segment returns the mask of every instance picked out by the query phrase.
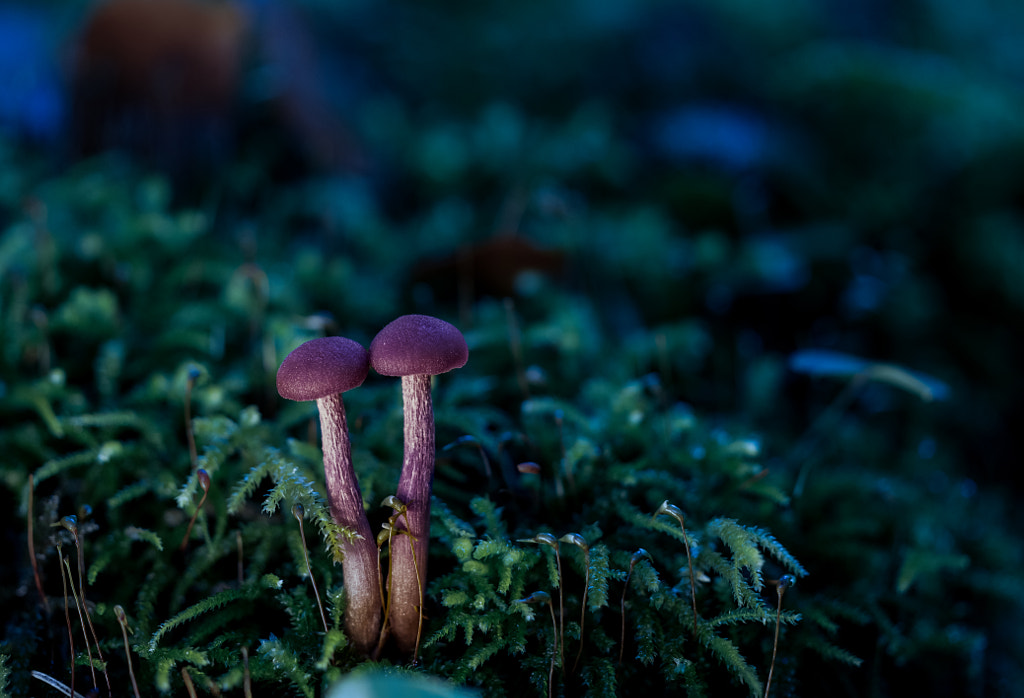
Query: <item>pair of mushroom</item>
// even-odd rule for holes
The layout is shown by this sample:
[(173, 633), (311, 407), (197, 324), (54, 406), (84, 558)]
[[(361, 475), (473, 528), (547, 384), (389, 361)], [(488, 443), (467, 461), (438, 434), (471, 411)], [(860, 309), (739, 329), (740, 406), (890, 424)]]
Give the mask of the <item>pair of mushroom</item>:
[(435, 457), (435, 436), (431, 394), (431, 377), (463, 366), (469, 358), (464, 336), (453, 325), (433, 317), (407, 314), (391, 322), (372, 340), (369, 351), (355, 341), (338, 336), (313, 339), (296, 348), (282, 363), (277, 374), (277, 389), (283, 398), (300, 401), (316, 400), (320, 416), (328, 506), (335, 522), (358, 533), (358, 538), (344, 545), (343, 574), (348, 600), (344, 625), (355, 647), (367, 654), (378, 644), (382, 612), (381, 577), (375, 536), (371, 531), (352, 464), (346, 417), (341, 393), (363, 384), (371, 365), (380, 375), (401, 377), (404, 415), (404, 459), (396, 496), (407, 508), (397, 520), (396, 532), (409, 534), (413, 545), (396, 545), (392, 550), (390, 589), (390, 629), (401, 652), (412, 652), (416, 646), (426, 574), (431, 492)]

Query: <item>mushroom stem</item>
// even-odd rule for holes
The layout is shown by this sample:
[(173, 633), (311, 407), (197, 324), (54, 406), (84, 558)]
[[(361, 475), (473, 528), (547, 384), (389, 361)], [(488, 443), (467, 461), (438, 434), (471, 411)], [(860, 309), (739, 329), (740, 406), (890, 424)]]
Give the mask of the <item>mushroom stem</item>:
[(402, 652), (415, 651), (423, 604), (422, 591), (426, 581), (427, 557), (429, 542), (430, 501), (435, 461), (435, 433), (431, 394), (431, 376), (423, 374), (402, 376), (404, 424), (404, 455), (402, 471), (397, 488), (397, 497), (408, 507), (405, 515), (398, 518), (396, 525), (407, 527), (412, 545), (400, 545), (392, 548), (393, 562), (391, 587), (391, 627), (399, 647)]
[(363, 506), (361, 494), (352, 464), (351, 450), (344, 407), (340, 393), (317, 399), (321, 425), (325, 477), (328, 503), (331, 515), (335, 522), (356, 532), (360, 538), (350, 543), (341, 543), (344, 554), (342, 566), (347, 599), (345, 618), (346, 630), (354, 645), (364, 653), (370, 652), (376, 644), (380, 626), (381, 599), (380, 592), (380, 572), (375, 541)]

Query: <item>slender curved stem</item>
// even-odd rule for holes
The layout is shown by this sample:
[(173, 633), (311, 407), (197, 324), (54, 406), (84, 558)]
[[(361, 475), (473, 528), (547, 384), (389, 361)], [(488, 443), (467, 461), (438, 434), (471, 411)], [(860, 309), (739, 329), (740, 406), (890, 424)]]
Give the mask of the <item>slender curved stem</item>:
[(69, 605), (67, 591), (67, 576), (65, 573), (65, 563), (60, 543), (57, 546), (59, 565), (61, 571), (66, 622), (68, 632), (71, 660), (70, 683), (70, 691), (73, 696), (75, 693), (75, 655), (73, 634), (69, 611)]
[(43, 589), (38, 567), (38, 563), (34, 548), (34, 530), (33, 526), (34, 522), (33, 504), (34, 496), (34, 474), (29, 474), (28, 482), (27, 525), (27, 545), (36, 588), (41, 600), (43, 606), (48, 618), (51, 612), (49, 601)]
[(329, 632), (329, 627), (327, 622), (325, 613), (311, 566), (303, 527), (304, 510), (301, 504), (296, 504), (292, 510), (293, 514), (298, 521), (302, 545), (303, 553), (308, 575), (310, 579), (324, 627), (325, 634)]
[(117, 620), (121, 627), (123, 636), (126, 658), (128, 665), (129, 674), (135, 698), (141, 698), (133, 668), (128, 637), (128, 627), (127, 618), (123, 609), (120, 605), (115, 605), (113, 609)]
[(584, 626), (586, 611), (586, 604), (589, 587), (590, 567), (590, 560), (589, 551), (583, 547), (585, 571), (585, 578), (584, 589), (581, 602), (580, 642), (578, 652), (573, 664), (572, 673), (576, 672), (581, 658), (585, 639), (584, 630)]
[[(553, 697), (553, 683), (555, 663), (560, 644), (556, 635), (553, 639), (553, 646), (552, 658), (549, 671), (549, 675), (548, 694), (549, 698)], [(553, 635), (556, 631), (554, 610), (553, 605), (549, 597), (547, 601), (551, 615), (553, 628)]]
[[(108, 672), (106, 666), (106, 661), (103, 655), (98, 638), (91, 620), (91, 616), (87, 607), (84, 586), (84, 553), (76, 526), (73, 532), (77, 552), (78, 562), (78, 574), (79, 594), (81, 606), (91, 634), (97, 650), (97, 654), (102, 667), (101, 669), (108, 687), (108, 696), (113, 694)], [(88, 646), (88, 636), (87, 639), (87, 648)]]
[(203, 494), (190, 520), (183, 538), (179, 547), (179, 551), (185, 551), (188, 545), (188, 542), (195, 523), (199, 514), (202, 510), (207, 498), (210, 484), (208, 475), (204, 469), (197, 470), (197, 478), (200, 483), (203, 490)]
[(186, 688), (186, 690), (190, 698), (197, 698), (197, 694), (189, 673), (186, 666), (181, 669), (181, 675)]
[(684, 541), (684, 547), (687, 559), (693, 616), (693, 627), (695, 642), (698, 638), (697, 613), (697, 606), (695, 588), (695, 578), (690, 547), (684, 524), (681, 517), (679, 521)]
[(243, 694), (244, 698), (252, 698), (251, 677), (249, 667), (249, 657), (247, 647), (241, 647), (241, 653), (243, 661)]
[(369, 653), (375, 646), (379, 635), (381, 611), (380, 574), (376, 544), (363, 505), (360, 491), (352, 464), (346, 417), (341, 395), (337, 394), (317, 400), (321, 424), (325, 477), (328, 503), (333, 520), (340, 525), (355, 531), (359, 537), (351, 543), (342, 543), (344, 558), (342, 565), (348, 603), (345, 613), (345, 627), (355, 646), (363, 653)]
[(637, 559), (637, 555), (633, 555), (624, 583), (620, 604), (621, 623), (620, 644), (620, 651), (618, 661), (618, 665), (622, 664), (624, 653), (626, 626), (626, 614), (625, 607), (626, 597), (630, 581)]
[[(386, 594), (383, 588), (384, 582), (382, 575), (379, 580), (380, 593), (383, 604), (383, 621), (380, 628), (377, 645), (370, 658), (376, 660), (382, 651), (390, 631), (390, 608), (392, 573), (393, 557), (391, 553), (391, 542), (394, 531), (393, 526), (388, 527), (386, 540), (388, 547), (388, 569), (387, 580), (388, 588)], [(378, 565), (379, 569), (380, 550), (385, 541), (379, 535), (377, 541)]]
[(787, 588), (795, 582), (795, 578), (789, 575), (785, 575), (775, 583), (777, 588), (777, 605), (775, 629), (772, 657), (768, 676), (765, 687), (764, 698), (768, 698), (776, 659), (780, 628), (782, 599)]
[(564, 607), (563, 594), (564, 578), (562, 572), (562, 566), (560, 556), (560, 550), (558, 540), (554, 545), (558, 575), (559, 607), (559, 636), (558, 649), (564, 681), (565, 677), (566, 667), (564, 656)]
[[(97, 682), (91, 649), (87, 632), (85, 619), (82, 610), (82, 604), (79, 599), (77, 591), (72, 580), (71, 586), (72, 594), (76, 604), (84, 637), (89, 661), (89, 665), (94, 687), (98, 693), (98, 682)], [(67, 575), (70, 580), (72, 576), (69, 562), (67, 558), (62, 558), (63, 564), (67, 571)]]

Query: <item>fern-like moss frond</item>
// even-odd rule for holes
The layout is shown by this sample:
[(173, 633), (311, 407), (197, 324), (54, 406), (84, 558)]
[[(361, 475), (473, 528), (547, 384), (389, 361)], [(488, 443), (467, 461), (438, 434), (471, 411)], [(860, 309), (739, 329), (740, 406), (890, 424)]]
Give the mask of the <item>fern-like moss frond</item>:
[(758, 539), (751, 529), (741, 525), (736, 520), (725, 518), (719, 518), (710, 522), (707, 526), (707, 533), (718, 537), (726, 544), (732, 554), (732, 564), (737, 570), (745, 569), (749, 574), (754, 591), (760, 591), (763, 586), (761, 572), (764, 562), (764, 558), (757, 546)]
[(281, 585), (281, 580), (275, 576), (269, 574), (264, 576), (256, 583), (248, 583), (237, 589), (227, 589), (202, 600), (180, 612), (160, 625), (151, 638), (149, 644), (149, 652), (155, 652), (162, 637), (168, 632), (204, 614), (215, 610), (227, 604), (235, 601), (253, 598), (265, 589), (278, 589)]
[(862, 665), (863, 660), (850, 652), (827, 641), (822, 638), (819, 638), (808, 644), (809, 648), (818, 654), (827, 659), (840, 662), (851, 666), (858, 667)]
[(317, 670), (324, 671), (328, 669), (334, 656), (338, 650), (344, 648), (348, 643), (347, 636), (340, 630), (336, 628), (332, 628), (324, 637), (321, 655), (315, 666)]
[(618, 685), (615, 667), (611, 660), (606, 657), (599, 657), (588, 662), (581, 672), (580, 682), (589, 689), (587, 695), (603, 698), (615, 698), (618, 694)]
[(449, 542), (454, 539), (467, 538), (472, 538), (476, 536), (475, 530), (471, 525), (455, 516), (448, 505), (442, 500), (436, 497), (431, 497), (431, 515), (433, 520), (440, 522), (444, 532), (438, 538), (444, 542)]
[(719, 574), (728, 582), (731, 593), (737, 605), (741, 607), (756, 607), (763, 606), (763, 602), (758, 593), (747, 580), (743, 573), (743, 569), (732, 562), (716, 551), (704, 548), (698, 557), (698, 564), (702, 567), (707, 567)]
[(966, 555), (941, 552), (923, 548), (913, 548), (905, 554), (897, 575), (896, 586), (897, 591), (901, 594), (907, 592), (919, 578), (937, 574), (944, 571), (958, 572), (967, 568), (971, 562)]
[(274, 667), (288, 677), (305, 698), (313, 698), (315, 694), (309, 673), (303, 669), (302, 663), (292, 647), (286, 642), (272, 635), (269, 639), (261, 640), (258, 652), (272, 663)]
[(101, 452), (101, 448), (95, 447), (49, 460), (36, 470), (34, 476), (34, 483), (37, 488), (44, 481), (73, 468), (95, 463)]
[(745, 684), (752, 696), (760, 696), (763, 691), (763, 686), (754, 668), (748, 664), (742, 654), (733, 642), (725, 638), (710, 633), (702, 637), (702, 641), (712, 652), (717, 659), (728, 668), (731, 673)]
[(267, 458), (261, 460), (246, 473), (241, 480), (237, 482), (227, 500), (227, 510), (229, 514), (234, 515), (240, 511), (245, 503), (255, 494), (264, 479), (279, 465), (276, 459)]
[(600, 544), (591, 547), (589, 557), (589, 581), (587, 599), (587, 606), (592, 611), (596, 611), (603, 607), (607, 606), (608, 598), (608, 581), (612, 574), (609, 565), (609, 551), (607, 546)]
[(303, 472), (299, 465), (283, 455), (276, 448), (264, 447), (258, 453), (257, 462), (236, 485), (228, 499), (228, 513), (237, 513), (248, 498), (255, 494), (264, 478), (270, 477), (274, 484), (264, 499), (263, 512), (269, 515), (275, 514), (283, 502), (302, 503), (307, 515), (316, 525), (334, 562), (339, 564), (343, 559), (344, 544), (355, 540), (357, 533), (334, 522), (323, 498), (312, 481)]
[(498, 593), (504, 595), (508, 594), (513, 582), (513, 572), (528, 561), (533, 562), (536, 558), (536, 552), (522, 549), (511, 545), (507, 541), (493, 539), (489, 539), (480, 542), (476, 547), (473, 554), (474, 559), (483, 560), (493, 557), (499, 557), (500, 564), (496, 565), (499, 577), (497, 588)]
[(483, 520), (486, 533), (494, 538), (503, 539), (507, 537), (507, 532), (505, 524), (501, 517), (501, 509), (494, 504), (488, 497), (479, 497), (473, 499), (470, 503), (470, 507), (473, 512)]
[(159, 648), (156, 652), (152, 653), (151, 660), (154, 664), (154, 678), (156, 686), (161, 693), (168, 693), (171, 689), (171, 681), (170, 674), (172, 669), (181, 662), (186, 662), (198, 667), (208, 666), (209, 662), (207, 653), (191, 648)]
[[(776, 614), (763, 607), (744, 607), (727, 611), (706, 621), (710, 627), (715, 627), (752, 622), (768, 625), (773, 624), (776, 619)], [(781, 624), (794, 625), (802, 619), (801, 614), (794, 611), (782, 611), (778, 616)]]
[(808, 572), (777, 539), (764, 529), (746, 526), (745, 529), (754, 541), (785, 567), (789, 572), (799, 577), (806, 576)]

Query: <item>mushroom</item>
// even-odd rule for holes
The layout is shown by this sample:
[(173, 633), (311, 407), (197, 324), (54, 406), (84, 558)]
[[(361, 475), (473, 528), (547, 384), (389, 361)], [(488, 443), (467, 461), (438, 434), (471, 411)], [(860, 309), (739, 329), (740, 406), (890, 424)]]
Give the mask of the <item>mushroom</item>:
[(381, 609), (380, 574), (375, 539), (367, 518), (353, 467), (345, 412), (341, 394), (362, 384), (369, 370), (369, 355), (365, 348), (353, 340), (340, 337), (326, 337), (311, 340), (299, 346), (284, 359), (277, 373), (277, 390), (283, 398), (299, 401), (316, 400), (320, 417), (323, 457), (329, 509), (334, 522), (358, 533), (357, 539), (342, 545), (344, 555), (342, 569), (348, 600), (345, 616), (345, 627), (353, 643), (361, 652), (368, 653), (375, 645), (379, 634)]
[(410, 535), (411, 545), (400, 544), (392, 548), (392, 561), (390, 615), (392, 629), (401, 652), (416, 651), (421, 620), (422, 590), (425, 586), (429, 535), (430, 502), (435, 460), (435, 433), (431, 394), (431, 377), (464, 366), (468, 359), (468, 348), (462, 333), (448, 322), (430, 316), (405, 315), (391, 322), (378, 333), (370, 344), (370, 363), (380, 375), (401, 377), (404, 419), (404, 458), (396, 496), (406, 507), (406, 513), (397, 519), (398, 529)]

